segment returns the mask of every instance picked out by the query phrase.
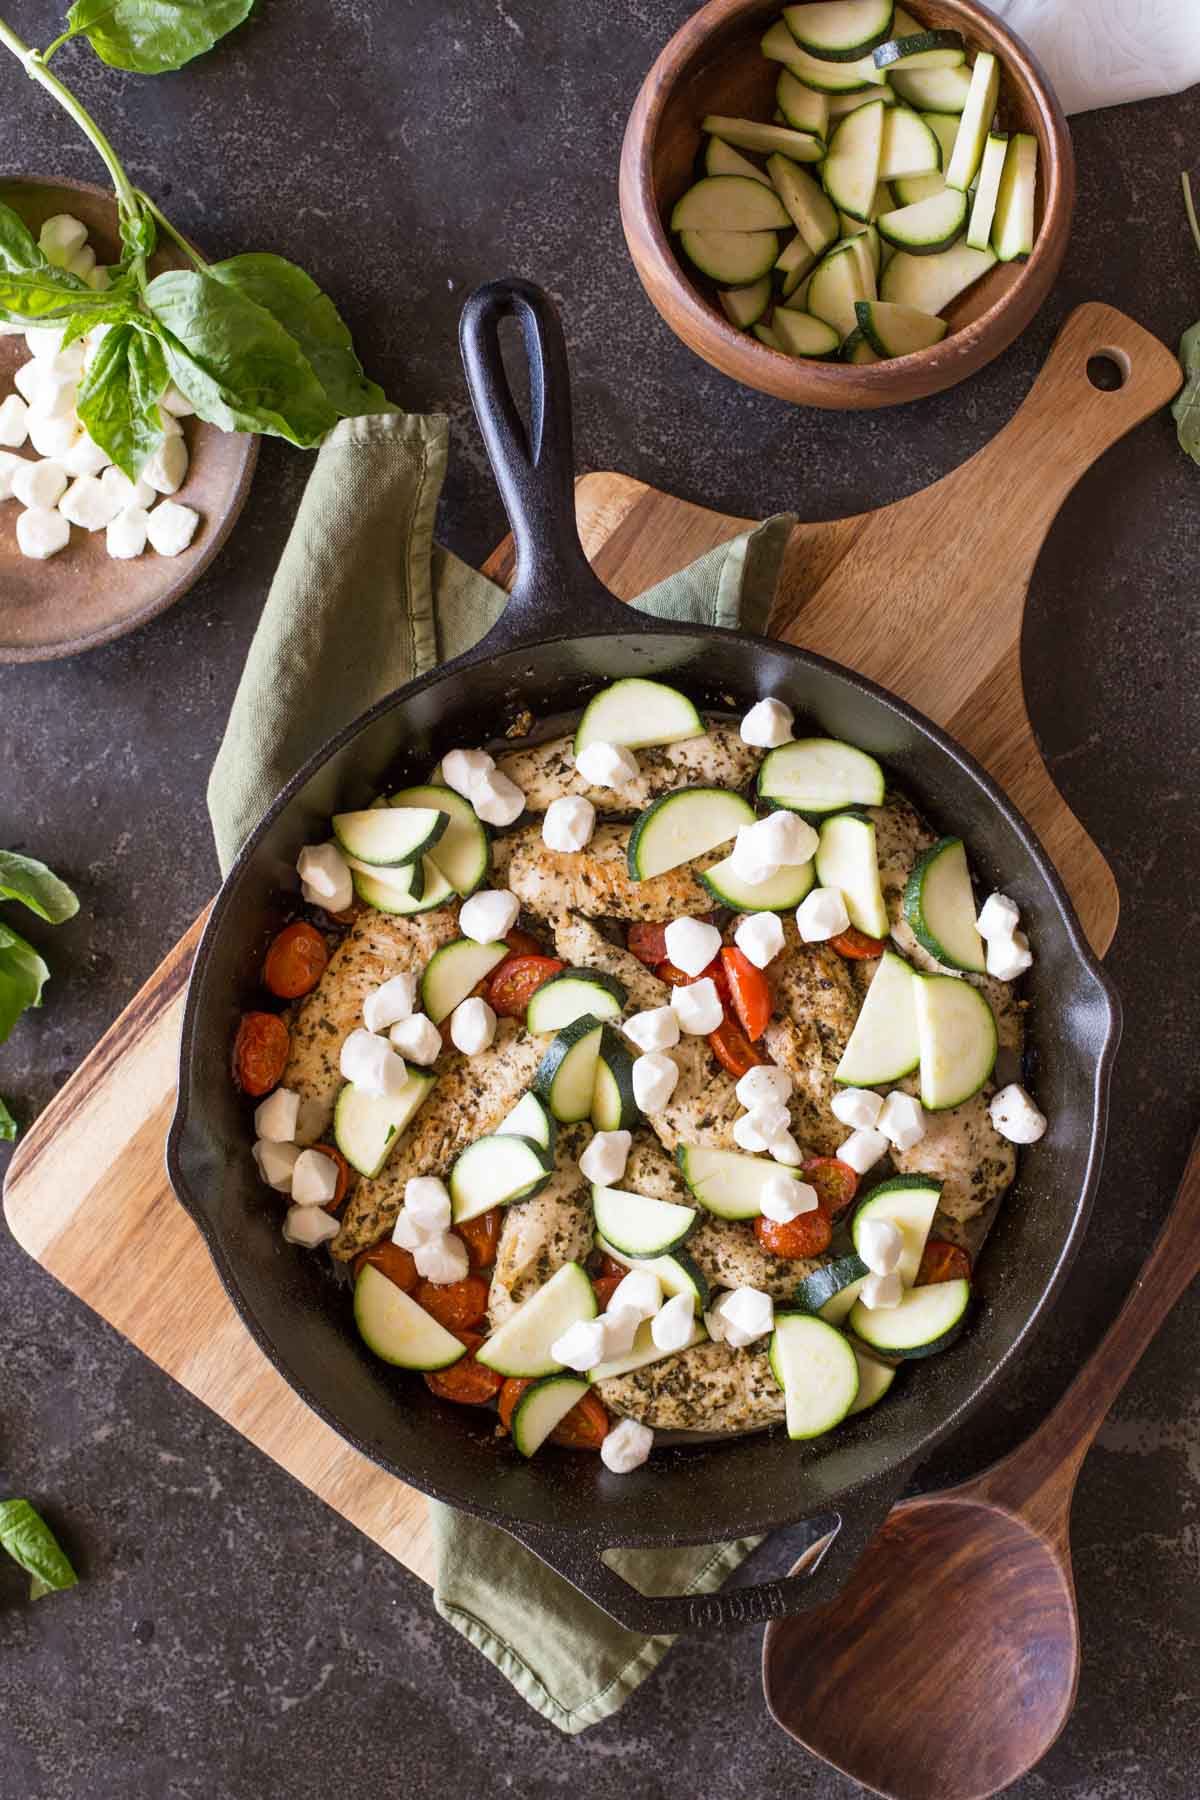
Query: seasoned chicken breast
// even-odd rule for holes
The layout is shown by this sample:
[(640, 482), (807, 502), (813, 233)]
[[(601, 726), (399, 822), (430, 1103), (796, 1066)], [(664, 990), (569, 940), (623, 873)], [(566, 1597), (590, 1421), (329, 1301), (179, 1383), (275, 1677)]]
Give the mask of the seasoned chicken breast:
[(562, 913), (552, 922), (556, 952), (568, 965), (595, 969), (613, 976), (626, 988), (626, 1014), (660, 1007), (669, 1000), (669, 987), (657, 979), (651, 970), (629, 951), (608, 941), (591, 921), (577, 913)]
[(496, 764), (525, 794), (528, 811), (543, 813), (554, 799), (570, 794), (587, 797), (602, 817), (628, 816), (642, 810), (654, 800), (682, 786), (699, 784), (734, 789), (744, 788), (756, 772), (762, 752), (742, 742), (736, 723), (712, 722), (705, 735), (673, 745), (638, 749), (639, 778), (618, 790), (590, 786), (575, 770), (570, 737), (559, 737), (538, 745), (514, 749), (499, 756)]
[(680, 1144), (735, 1148), (731, 1127), (742, 1111), (735, 1092), (735, 1083), (716, 1060), (706, 1038), (685, 1035), (677, 1046), (664, 1052), (679, 1068), (679, 1079), (670, 1099), (660, 1111), (648, 1116), (648, 1123), (666, 1149), (672, 1152)]
[[(910, 1152), (892, 1151), (892, 1160), (899, 1174), (921, 1173), (941, 1179), (944, 1184), (932, 1236), (944, 1235), (959, 1243), (964, 1240), (941, 1228), (952, 1221), (964, 1225), (982, 1215), (1010, 1186), (1016, 1173), (1016, 1147), (997, 1132), (991, 1122), (987, 1106), (996, 1088), (991, 1083), (959, 1107), (925, 1114), (926, 1135)], [(899, 1085), (915, 1094), (919, 1084), (911, 1076)]]
[(566, 911), (577, 911), (588, 916), (659, 921), (709, 912), (714, 902), (694, 873), (694, 866), (685, 865), (644, 881), (634, 881), (627, 870), (629, 827), (615, 824), (600, 825), (585, 851), (570, 853), (550, 851), (542, 841), (540, 824), (531, 824), (512, 834), (507, 884), (526, 909), (543, 919), (554, 919)]
[(628, 1374), (610, 1377), (596, 1384), (596, 1391), (609, 1410), (659, 1430), (728, 1433), (759, 1429), (784, 1417), (785, 1399), (771, 1372), (765, 1347), (736, 1351), (710, 1340)]
[(581, 1125), (559, 1131), (555, 1172), (547, 1186), (536, 1196), (511, 1204), (504, 1213), (489, 1297), (489, 1321), (493, 1329), (568, 1262), (585, 1260), (592, 1247), (594, 1233), (589, 1184), (580, 1174), (576, 1163), (591, 1133)]

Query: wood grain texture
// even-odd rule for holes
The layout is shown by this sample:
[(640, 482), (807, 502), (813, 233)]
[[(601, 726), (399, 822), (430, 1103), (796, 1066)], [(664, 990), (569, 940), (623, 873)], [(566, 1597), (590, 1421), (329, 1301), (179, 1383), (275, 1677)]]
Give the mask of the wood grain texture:
[(638, 96), (625, 132), (620, 169), (620, 207), (629, 252), (648, 296), (669, 327), (702, 358), (736, 380), (795, 403), (837, 409), (873, 408), (901, 403), (946, 389), (984, 366), (1013, 341), (1035, 315), (1053, 285), (1068, 242), (1075, 194), (1074, 156), (1065, 116), (1035, 57), (992, 13), (972, 0), (916, 0), (912, 10), (924, 25), (959, 30), (971, 49), (996, 53), (1002, 74), (998, 112), (1002, 130), (1030, 132), (1038, 137), (1037, 238), (1029, 260), (998, 265), (947, 310), (951, 331), (939, 345), (909, 356), (864, 366), (796, 359), (770, 349), (729, 324), (717, 301), (718, 286), (678, 256), (667, 228), (672, 208), (693, 181), (706, 113), (770, 121), (780, 65), (763, 58), (758, 44), (779, 13), (778, 0), (711, 0), (686, 21), (655, 61)]
[[(1019, 800), (1057, 862), (1094, 946), (1102, 952), (1115, 930), (1118, 896), (1106, 863), (1050, 782), (1030, 734), (1019, 682), (1019, 632), (1026, 580), (1053, 512), (1073, 482), (1101, 450), (1171, 395), (1179, 376), (1173, 357), (1155, 340), (1108, 307), (1088, 306), (1073, 315), (1030, 397), (1002, 437), (932, 490), (859, 519), (797, 526), (789, 547), (772, 624), (778, 634), (859, 666), (927, 710), (972, 748)], [(202, 919), (168, 957), (17, 1148), (5, 1184), (5, 1209), (12, 1232), (31, 1255), (177, 1380), (420, 1576), (430, 1578), (425, 1502), (342, 1443), (290, 1390), (253, 1345), (220, 1287), (199, 1234), (171, 1195), (162, 1161), (171, 1112), (184, 990)], [(581, 538), (601, 577), (622, 597), (631, 597), (743, 529), (748, 522), (671, 498), (619, 474), (593, 474), (576, 485)], [(1097, 345), (1125, 357), (1130, 377), (1119, 392), (1102, 394), (1088, 385), (1082, 366)], [(497, 582), (512, 576), (512, 547), (506, 540), (485, 567)], [(900, 607), (921, 653), (898, 656), (895, 608)]]

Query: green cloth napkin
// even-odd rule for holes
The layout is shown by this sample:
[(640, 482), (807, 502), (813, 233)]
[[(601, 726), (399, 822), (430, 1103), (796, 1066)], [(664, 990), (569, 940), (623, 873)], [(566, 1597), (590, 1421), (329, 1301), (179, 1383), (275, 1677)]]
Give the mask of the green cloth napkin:
[[(505, 592), (433, 542), (434, 519), (448, 455), (448, 422), (441, 417), (386, 414), (342, 421), (320, 451), (257, 629), (208, 787), (209, 810), (223, 872), (278, 791), (325, 740), (381, 697), (476, 644), (505, 606)], [(614, 1712), (666, 1654), (672, 1640), (626, 1631), (506, 1534), (474, 1517), (432, 1503), (436, 1560), (435, 1603), (440, 1613), (495, 1664), (530, 1705), (566, 1733), (577, 1733)], [(764, 629), (792, 519), (781, 515), (722, 545), (633, 602), (656, 617), (730, 627)], [(754, 1547), (755, 1538), (673, 1550), (609, 1551), (611, 1565), (643, 1593), (711, 1593)]]

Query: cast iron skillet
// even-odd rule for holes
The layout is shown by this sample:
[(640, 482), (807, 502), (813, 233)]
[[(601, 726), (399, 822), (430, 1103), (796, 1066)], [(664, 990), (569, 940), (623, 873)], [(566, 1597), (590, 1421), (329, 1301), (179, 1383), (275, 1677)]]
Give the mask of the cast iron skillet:
[[(1058, 877), (1032, 832), (983, 769), (930, 722), (873, 684), (823, 658), (749, 634), (655, 622), (617, 603), (591, 573), (575, 531), (568, 375), (562, 330), (547, 295), (523, 281), (502, 281), (474, 293), (462, 314), (461, 341), (471, 393), (517, 543), (517, 578), (506, 611), (477, 649), (383, 700), (312, 756), (263, 817), (222, 886), (196, 956), (183, 1025), (178, 1105), (168, 1144), (168, 1171), (180, 1200), (201, 1229), (231, 1299), (265, 1354), (308, 1404), (358, 1450), (416, 1488), (499, 1524), (622, 1623), (646, 1633), (728, 1626), (800, 1610), (830, 1595), (845, 1578), (917, 1463), (989, 1395), (1057, 1291), (1080, 1238), (1101, 1162), (1109, 1068), (1119, 1033), (1119, 1004), (1089, 950)], [(367, 1352), (356, 1336), (348, 1294), (322, 1257), (282, 1243), (276, 1199), (261, 1188), (250, 1155), (251, 1109), (229, 1080), (230, 1047), (240, 1009), (260, 1003), (256, 972), (301, 846), (324, 837), (332, 811), (368, 804), (386, 777), (420, 780), (444, 750), (498, 733), (522, 707), (542, 716), (576, 708), (603, 683), (632, 673), (666, 677), (703, 706), (742, 709), (764, 694), (783, 696), (810, 725), (874, 752), (935, 824), (965, 835), (979, 879), (1016, 897), (1035, 941), (1030, 1038), (1039, 1100), (1052, 1122), (1048, 1137), (1026, 1154), (980, 1265), (978, 1317), (953, 1351), (906, 1374), (884, 1404), (811, 1446), (792, 1444), (778, 1431), (662, 1451), (633, 1476), (612, 1477), (595, 1456), (553, 1452), (524, 1463), (496, 1439), (492, 1414), (437, 1401), (418, 1378), (399, 1375)], [(819, 1518), (838, 1528), (830, 1550), (806, 1574), (712, 1596), (643, 1597), (600, 1559), (608, 1545), (666, 1546), (731, 1538)], [(531, 374), (531, 427), (523, 426), (500, 360), (499, 325), (508, 316), (520, 323)]]

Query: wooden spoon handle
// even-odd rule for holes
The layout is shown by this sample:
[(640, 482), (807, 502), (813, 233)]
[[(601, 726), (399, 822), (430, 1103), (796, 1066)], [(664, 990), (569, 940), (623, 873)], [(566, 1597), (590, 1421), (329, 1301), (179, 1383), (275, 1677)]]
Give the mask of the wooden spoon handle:
[(1200, 1136), (1196, 1138), (1174, 1202), (1151, 1252), (1113, 1325), (1056, 1407), (1025, 1443), (970, 1487), (975, 1496), (1023, 1513), (1046, 1530), (1064, 1521), (1080, 1463), (1109, 1410), (1172, 1307), (1200, 1271)]

